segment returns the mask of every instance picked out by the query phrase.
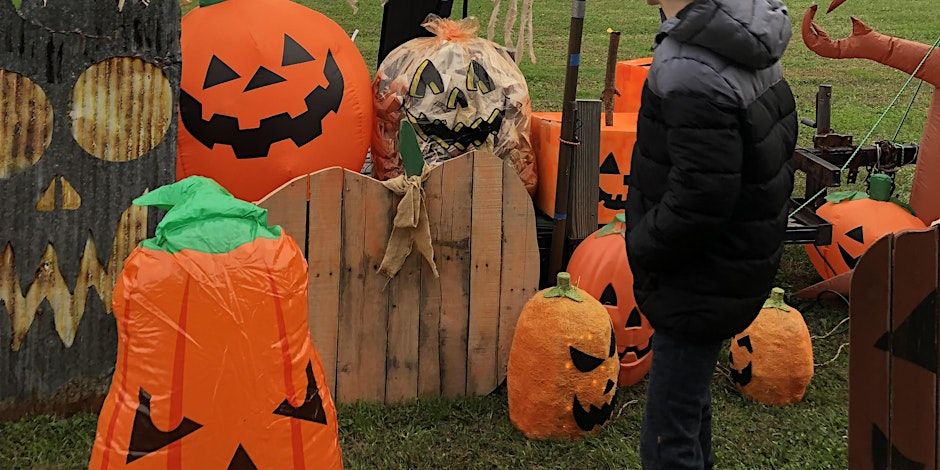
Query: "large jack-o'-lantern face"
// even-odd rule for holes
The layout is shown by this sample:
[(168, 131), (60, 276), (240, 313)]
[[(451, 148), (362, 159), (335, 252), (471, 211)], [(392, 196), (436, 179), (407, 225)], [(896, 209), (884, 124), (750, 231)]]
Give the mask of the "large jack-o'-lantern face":
[(368, 146), (372, 106), (368, 72), (362, 57), (342, 28), (320, 13), (288, 0), (228, 0), (193, 10), (183, 19), (182, 48), (184, 65), (180, 96), (180, 139), (179, 178), (196, 174), (211, 177), (242, 199), (258, 200), (296, 176), (333, 166), (342, 166), (357, 171), (361, 169)]
[(599, 199), (601, 208), (611, 211), (622, 212), (626, 210), (626, 205), (627, 187), (629, 179), (629, 174), (624, 174), (613, 153), (609, 153), (600, 166)]
[(634, 385), (645, 377), (651, 367), (652, 359), (651, 339), (653, 330), (648, 321), (637, 308), (633, 292), (633, 279), (624, 247), (623, 231), (625, 227), (621, 212), (618, 219), (584, 240), (575, 251), (568, 265), (573, 281), (603, 304), (610, 315), (617, 341), (617, 350), (621, 365), (618, 382), (620, 386)]
[[(587, 375), (571, 378), (572, 383), (583, 382), (584, 386), (573, 390), (572, 417), (579, 428), (585, 432), (590, 432), (606, 423), (610, 418), (616, 397), (616, 383), (612, 379), (605, 376), (608, 369), (617, 368), (616, 364), (603, 367), (608, 362), (616, 362), (616, 339), (612, 329), (610, 337), (609, 345), (604, 352), (596, 351), (599, 341), (590, 341), (595, 344), (585, 344), (580, 347), (595, 354), (584, 352), (573, 344), (568, 346), (571, 363), (574, 367), (574, 371), (569, 369), (568, 373)], [(603, 383), (603, 389), (597, 386)]]

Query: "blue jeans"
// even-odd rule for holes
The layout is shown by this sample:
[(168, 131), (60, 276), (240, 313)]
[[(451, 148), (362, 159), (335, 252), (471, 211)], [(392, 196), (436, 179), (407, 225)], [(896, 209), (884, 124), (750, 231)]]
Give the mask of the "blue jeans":
[(653, 362), (649, 378), (647, 402), (641, 436), (641, 459), (644, 470), (709, 470), (715, 465), (711, 442), (711, 402), (710, 387), (722, 344), (697, 345), (657, 333), (653, 337)]

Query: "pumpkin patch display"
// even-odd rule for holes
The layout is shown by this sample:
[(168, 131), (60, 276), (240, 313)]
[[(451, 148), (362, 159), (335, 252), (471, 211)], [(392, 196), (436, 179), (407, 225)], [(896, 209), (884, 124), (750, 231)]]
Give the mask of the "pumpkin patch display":
[(377, 180), (387, 180), (402, 175), (402, 163), (398, 146), (399, 125), (402, 120), (409, 120), (418, 133), (426, 162), (432, 166), (474, 150), (486, 150), (509, 162), (521, 179), (530, 195), (534, 193), (537, 181), (534, 157), (530, 143), (529, 122), (531, 114), (530, 98), (526, 82), (518, 67), (505, 49), (477, 36), (478, 25), (472, 18), (459, 21), (437, 18), (424, 25), (435, 36), (409, 41), (391, 52), (379, 67), (373, 86), (376, 118), (372, 139), (373, 175)]
[(625, 218), (622, 212), (609, 224), (584, 240), (575, 250), (568, 265), (573, 282), (603, 304), (610, 316), (617, 341), (617, 349), (620, 365), (618, 385), (622, 387), (636, 384), (646, 376), (652, 364), (651, 338), (653, 330), (647, 319), (639, 312), (633, 293), (633, 277), (628, 263), (625, 245)]
[(329, 167), (340, 166), (358, 171), (362, 168), (369, 145), (369, 136), (372, 125), (372, 104), (369, 73), (360, 52), (342, 28), (324, 15), (291, 0), (202, 0), (203, 5), (187, 14), (182, 21), (182, 53), (184, 64), (180, 95), (179, 151), (177, 173), (179, 179), (193, 175), (210, 176), (242, 200), (256, 201), (296, 177)]
[(800, 312), (784, 303), (784, 290), (775, 288), (759, 314), (747, 329), (732, 339), (729, 355), (732, 379), (739, 391), (753, 400), (764, 404), (781, 406), (801, 401), (814, 373), (813, 350), (809, 331)]
[(518, 320), (509, 356), (507, 381), (510, 420), (516, 428), (529, 438), (536, 439), (566, 438), (576, 439), (597, 431), (609, 420), (614, 407), (619, 363), (616, 353), (616, 340), (607, 310), (585, 291), (572, 285), (569, 273), (559, 273), (557, 286), (537, 293), (525, 306)]
[(816, 211), (818, 215), (832, 224), (832, 243), (828, 246), (805, 246), (807, 253), (817, 271), (826, 280), (853, 270), (861, 257), (871, 245), (886, 235), (906, 230), (926, 228), (924, 223), (900, 204), (891, 198), (891, 182), (886, 175), (872, 175), (869, 194), (857, 191), (832, 193), (827, 198), (827, 202)]
[[(637, 113), (615, 113), (613, 126), (601, 125), (601, 135), (600, 152), (598, 156), (599, 171), (598, 192), (598, 225), (613, 222), (617, 214), (625, 212), (633, 147), (636, 141)], [(557, 167), (561, 129), (561, 113), (551, 112), (539, 112), (533, 114), (532, 125), (532, 139), (537, 161), (539, 184), (535, 198), (536, 205), (543, 212), (550, 216), (554, 216), (555, 192), (558, 171)]]
[(322, 366), (307, 327), (307, 264), (293, 239), (281, 233), (280, 227), (268, 227), (264, 208), (238, 200), (208, 178), (192, 177), (141, 196), (134, 204), (169, 209), (152, 238), (144, 241), (128, 258), (114, 291), (114, 313), (118, 331), (118, 356), (109, 393), (101, 411), (89, 468), (216, 469), (295, 468), (342, 469), (336, 413)]

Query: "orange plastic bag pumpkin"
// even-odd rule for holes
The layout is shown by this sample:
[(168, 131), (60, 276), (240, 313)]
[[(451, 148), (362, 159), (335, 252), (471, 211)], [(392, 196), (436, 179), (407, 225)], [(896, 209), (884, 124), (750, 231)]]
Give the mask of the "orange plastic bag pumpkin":
[(568, 270), (575, 284), (602, 303), (610, 315), (616, 338), (618, 356), (620, 360), (620, 369), (618, 383), (621, 387), (634, 385), (644, 378), (650, 370), (653, 359), (651, 341), (653, 330), (647, 319), (639, 311), (633, 294), (633, 278), (628, 261), (625, 240), (625, 216), (621, 212), (614, 221), (582, 241), (575, 250), (568, 265)]
[(363, 166), (368, 148), (373, 116), (370, 75), (362, 55), (343, 29), (326, 16), (290, 0), (202, 0), (207, 4), (188, 13), (182, 20), (181, 48), (184, 65), (181, 79), (177, 179), (197, 175), (213, 178), (237, 197), (249, 201), (257, 201), (294, 178), (337, 165), (358, 172)]
[(381, 181), (402, 175), (402, 162), (398, 149), (398, 133), (401, 120), (408, 119), (417, 131), (426, 163), (433, 165), (474, 150), (487, 150), (510, 163), (523, 182), (530, 195), (535, 192), (537, 180), (534, 154), (530, 143), (529, 122), (531, 111), (530, 99), (526, 81), (518, 67), (505, 50), (493, 43), (477, 36), (478, 26), (473, 18), (459, 21), (437, 18), (424, 26), (436, 36), (414, 39), (393, 50), (379, 67), (373, 87), (376, 113), (376, 120), (372, 138), (373, 176)]
[(307, 267), (301, 250), (279, 227), (267, 227), (265, 210), (232, 197), (209, 178), (192, 177), (137, 198), (135, 204), (170, 209), (156, 230), (156, 237), (143, 242), (128, 259), (115, 288), (113, 301), (119, 336), (118, 355), (111, 388), (102, 409), (89, 468), (198, 469), (250, 468), (342, 469), (335, 409), (317, 352), (311, 341), (307, 323)]

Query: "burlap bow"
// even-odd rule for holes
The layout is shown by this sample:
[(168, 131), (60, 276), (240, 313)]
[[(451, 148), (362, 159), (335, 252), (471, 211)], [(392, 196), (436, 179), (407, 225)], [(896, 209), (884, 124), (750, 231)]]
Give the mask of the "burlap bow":
[(419, 253), (425, 258), (435, 277), (440, 277), (435, 263), (428, 216), (426, 208), (423, 184), (430, 174), (430, 167), (426, 164), (421, 175), (408, 177), (403, 175), (384, 182), (383, 185), (397, 195), (402, 196), (393, 224), (393, 228), (379, 272), (392, 279), (397, 274), (416, 245)]

